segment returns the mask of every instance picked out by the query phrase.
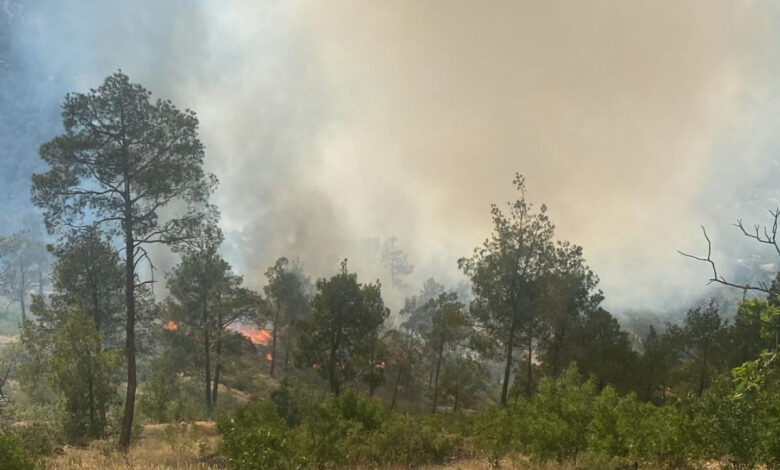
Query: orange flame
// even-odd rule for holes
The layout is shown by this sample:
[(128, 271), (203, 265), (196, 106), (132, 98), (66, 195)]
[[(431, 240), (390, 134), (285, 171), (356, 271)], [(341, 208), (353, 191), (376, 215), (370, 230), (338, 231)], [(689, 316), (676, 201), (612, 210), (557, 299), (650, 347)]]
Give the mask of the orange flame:
[(257, 329), (247, 326), (242, 326), (238, 331), (244, 336), (250, 340), (253, 344), (267, 346), (269, 343), (272, 337), (271, 333), (265, 329)]
[(170, 320), (165, 324), (163, 325), (163, 329), (170, 331), (174, 331), (178, 330), (179, 326), (178, 325), (175, 321), (171, 320)]

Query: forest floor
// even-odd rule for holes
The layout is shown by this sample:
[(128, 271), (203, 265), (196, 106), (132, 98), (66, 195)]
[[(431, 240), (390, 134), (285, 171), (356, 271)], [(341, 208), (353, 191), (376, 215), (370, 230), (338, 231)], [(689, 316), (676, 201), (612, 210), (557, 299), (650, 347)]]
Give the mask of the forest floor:
[[(226, 462), (215, 454), (219, 439), (213, 422), (194, 422), (194, 423), (175, 425), (145, 425), (127, 457), (117, 451), (113, 441), (94, 441), (87, 447), (66, 447), (56, 454), (46, 459), (44, 465), (46, 469), (57, 470), (124, 470), (128, 469), (141, 470), (176, 469), (201, 470), (226, 469)], [(485, 460), (465, 460), (443, 465), (421, 467), (421, 470), (485, 470), (489, 468)], [(501, 468), (514, 468), (508, 463)]]

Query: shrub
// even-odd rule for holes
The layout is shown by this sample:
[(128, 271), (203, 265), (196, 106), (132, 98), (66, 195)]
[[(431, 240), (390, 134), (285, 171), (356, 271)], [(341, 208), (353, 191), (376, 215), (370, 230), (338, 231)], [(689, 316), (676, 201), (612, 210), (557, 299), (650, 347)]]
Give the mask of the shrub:
[(659, 466), (664, 466), (674, 468), (685, 468), (689, 462), (696, 449), (693, 439), (697, 431), (694, 427), (690, 413), (689, 403), (683, 402), (676, 404), (657, 407), (647, 404), (638, 426), (632, 429), (624, 429), (625, 433), (638, 445), (638, 460)]
[(695, 427), (700, 430), (700, 446), (704, 457), (718, 460), (725, 459), (735, 468), (753, 468), (761, 455), (761, 430), (767, 428), (759, 423), (761, 408), (754, 394), (747, 394), (737, 397), (731, 383), (724, 380), (716, 382), (702, 397), (695, 420)]
[(0, 470), (31, 470), (35, 467), (35, 463), (30, 457), (21, 440), (12, 433), (0, 431), (0, 460)]
[(618, 393), (611, 387), (607, 387), (594, 399), (591, 412), (592, 417), (588, 427), (587, 438), (589, 450), (599, 455), (618, 456), (626, 456), (628, 451), (624, 436), (620, 425), (622, 400)]
[(755, 407), (757, 416), (756, 421), (752, 424), (754, 431), (758, 434), (760, 444), (759, 455), (761, 462), (769, 468), (776, 468), (780, 467), (780, 439), (777, 438), (780, 433), (780, 393), (777, 382), (768, 387), (763, 388), (750, 398)]
[(338, 397), (329, 397), (312, 404), (311, 395), (291, 388), (283, 384), (272, 396), (271, 400), (240, 407), (232, 418), (218, 421), (218, 430), (223, 435), (222, 450), (233, 467), (240, 469), (268, 468), (275, 469), (301, 468), (307, 466), (317, 468), (339, 468), (359, 466), (371, 467), (393, 465), (407, 467), (440, 462), (452, 453), (459, 440), (455, 435), (442, 430), (440, 421), (434, 418), (422, 418), (391, 412), (377, 400), (349, 391)]
[(228, 458), (231, 467), (241, 470), (262, 470), (266, 469), (281, 470), (299, 468), (303, 463), (300, 455), (297, 451), (295, 434), (288, 428), (284, 420), (277, 412), (273, 404), (267, 401), (263, 401), (238, 408), (232, 418), (226, 418), (218, 421), (218, 430), (222, 436), (220, 447), (222, 451)]
[(583, 381), (573, 364), (557, 379), (545, 379), (541, 381), (538, 392), (531, 402), (530, 411), (526, 420), (527, 431), (525, 440), (529, 451), (534, 458), (543, 460), (556, 459), (559, 463), (569, 460), (576, 460), (579, 452), (585, 450), (587, 443), (587, 432), (591, 417), (590, 410), (596, 394), (593, 381)]
[(584, 452), (583, 452), (579, 459), (579, 464), (576, 468), (584, 470), (623, 470), (629, 467), (625, 458), (607, 453), (597, 451), (590, 449)]
[(453, 453), (457, 440), (455, 436), (445, 432), (420, 418), (400, 414), (396, 414), (391, 416), (383, 423), (381, 429), (371, 432), (364, 448), (368, 451), (358, 458), (357, 464), (389, 465), (395, 466), (411, 467), (442, 462), (445, 458)]
[(512, 416), (522, 416), (517, 409), (525, 402), (518, 402), (512, 405), (513, 411), (510, 415), (509, 409), (499, 406), (494, 406), (486, 410), (475, 418), (472, 433), (472, 443), (479, 453), (487, 459), (492, 468), (498, 468), (502, 459), (514, 449), (517, 443), (514, 434), (514, 424), (512, 420)]

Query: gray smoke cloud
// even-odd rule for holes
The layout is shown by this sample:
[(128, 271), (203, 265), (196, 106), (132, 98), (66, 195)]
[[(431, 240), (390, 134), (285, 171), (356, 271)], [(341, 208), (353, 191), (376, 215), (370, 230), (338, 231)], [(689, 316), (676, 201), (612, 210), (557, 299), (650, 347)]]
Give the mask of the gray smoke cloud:
[[(769, 262), (728, 225), (738, 217), (756, 220), (777, 203), (775, 132), (778, 107), (776, 8), (765, 2), (492, 2), (480, 5), (464, 1), (331, 2), (185, 1), (157, 2), (2, 2), (13, 9), (11, 47), (23, 57), (19, 79), (48, 84), (43, 97), (59, 104), (65, 91), (93, 88), (118, 67), (159, 95), (198, 112), (210, 168), (222, 181), (215, 196), (228, 238), (226, 254), (253, 287), (262, 285), (264, 270), (277, 256), (299, 257), (313, 277), (332, 274), (345, 256), (363, 280), (390, 278), (377, 261), (380, 242), (395, 234), (416, 266), (409, 291), (431, 275), (452, 286), (461, 280), (455, 259), (469, 254), (490, 232), (489, 205), (515, 198), (510, 179), (516, 170), (526, 175), (531, 200), (548, 205), (560, 237), (583, 245), (590, 264), (600, 276), (610, 309), (678, 310), (714, 291), (706, 286), (707, 268), (680, 257), (676, 249), (700, 252), (705, 248), (697, 225), (708, 224), (725, 273), (737, 273), (749, 261)], [(385, 288), (394, 308), (407, 291)]]

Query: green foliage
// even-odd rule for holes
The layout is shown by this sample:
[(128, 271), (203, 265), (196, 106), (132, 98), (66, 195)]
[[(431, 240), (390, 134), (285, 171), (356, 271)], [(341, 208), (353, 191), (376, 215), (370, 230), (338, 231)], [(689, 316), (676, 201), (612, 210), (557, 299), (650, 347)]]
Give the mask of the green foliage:
[(35, 463), (28, 452), (23, 445), (21, 440), (13, 434), (9, 432), (4, 432), (0, 431), (0, 470), (31, 470), (35, 468)]
[(314, 367), (323, 378), (327, 379), (332, 393), (339, 394), (343, 383), (362, 375), (361, 370), (375, 367), (375, 358), (365, 354), (368, 344), (376, 341), (379, 328), (389, 315), (389, 310), (383, 303), (380, 283), (358, 284), (356, 273), (349, 273), (345, 259), (340, 272), (329, 279), (319, 279), (316, 284), (317, 292), (312, 302), (313, 310), (312, 316), (298, 323), (297, 361), (299, 365)]
[(47, 166), (47, 171), (32, 175), (32, 201), (43, 210), (47, 230), (62, 235), (91, 226), (121, 241), (124, 254), (124, 271), (126, 338), (127, 391), (125, 401), (126, 410), (120, 442), (124, 449), (129, 448), (136, 387), (136, 295), (143, 285), (137, 278), (139, 262), (149, 258), (145, 247), (150, 244), (179, 245), (197, 236), (205, 213), (209, 212), (208, 199), (217, 179), (203, 170), (204, 148), (198, 137), (198, 119), (191, 110), (180, 111), (169, 101), (152, 101), (150, 92), (140, 85), (131, 83), (129, 77), (120, 71), (108, 77), (101, 86), (86, 93), (67, 94), (62, 106), (63, 134), (41, 145), (39, 154)]
[(602, 389), (605, 385), (610, 385), (623, 392), (631, 390), (635, 387), (636, 377), (637, 354), (633, 349), (626, 332), (622, 330), (616, 318), (601, 307), (588, 311), (584, 314), (580, 328), (570, 340), (578, 346), (575, 359), (579, 368), (583, 374), (594, 377), (597, 388)]
[(223, 451), (236, 468), (340, 468), (358, 466), (376, 467), (381, 465), (414, 466), (441, 461), (452, 453), (458, 441), (456, 436), (442, 431), (440, 422), (393, 412), (384, 407), (379, 401), (348, 391), (337, 397), (326, 397), (318, 402), (312, 402), (312, 394), (285, 385), (275, 392), (271, 401), (264, 401), (241, 407), (232, 417), (221, 420), (218, 428), (223, 437)]
[(469, 409), (479, 409), (482, 401), (486, 401), (484, 390), (484, 385), (490, 381), (485, 368), (481, 363), (472, 357), (456, 355), (448, 360), (442, 373), (441, 382), (443, 397), (451, 403), (453, 412), (458, 412), (465, 408)]
[(296, 433), (287, 426), (284, 419), (279, 415), (271, 402), (263, 401), (246, 406), (240, 407), (232, 417), (221, 419), (218, 423), (218, 430), (222, 436), (220, 447), (223, 453), (227, 455), (231, 467), (240, 470), (282, 470), (299, 468), (302, 462), (296, 443)]
[(371, 438), (367, 446), (370, 452), (361, 460), (377, 465), (391, 465), (410, 468), (422, 464), (442, 462), (453, 453), (460, 439), (455, 435), (442, 431), (435, 421), (411, 416), (404, 414), (393, 414), (384, 422), (380, 431), (370, 434)]
[[(546, 206), (542, 204), (537, 212), (526, 198), (524, 177), (516, 173), (514, 183), (520, 195), (519, 199), (507, 204), (507, 211), (492, 205), (493, 231), (483, 244), (475, 249), (471, 257), (459, 259), (458, 265), (471, 280), (476, 297), (470, 313), (485, 336), (492, 339), (499, 348), (482, 348), (486, 350), (511, 351), (520, 344), (525, 345), (525, 395), (530, 396), (534, 386), (533, 369), (534, 345), (543, 334), (553, 339), (544, 342), (547, 359), (553, 363), (553, 375), (569, 360), (573, 359), (567, 332), (570, 328), (569, 319), (576, 318), (583, 312), (595, 310), (602, 298), (600, 293), (590, 293), (596, 287), (598, 279), (584, 262), (581, 247), (566, 242), (554, 241), (555, 228), (548, 216)], [(513, 359), (512, 354), (506, 354), (501, 402), (506, 404)]]
[(0, 236), (0, 295), (4, 296), (19, 305), (22, 321), (26, 319), (28, 299), (31, 289), (36, 288), (40, 294), (43, 290), (46, 282), (46, 272), (49, 266), (49, 257), (39, 233), (40, 229), (28, 223), (21, 231), (9, 237)]
[(698, 307), (689, 310), (681, 328), (674, 326), (670, 327), (670, 334), (677, 337), (680, 347), (683, 360), (678, 371), (681, 377), (681, 388), (687, 392), (691, 392), (700, 396), (710, 384), (711, 379), (717, 372), (725, 367), (725, 359), (724, 348), (727, 343), (727, 332), (726, 323), (722, 318), (716, 303), (712, 302), (706, 308)]
[(554, 459), (560, 462), (576, 458), (579, 452), (585, 449), (591, 407), (595, 394), (595, 386), (591, 380), (583, 382), (574, 366), (570, 366), (558, 379), (544, 379), (540, 384), (538, 393), (533, 399), (528, 418), (526, 436), (529, 452), (543, 460)]
[(536, 395), (530, 399), (518, 399), (505, 408), (492, 408), (476, 418), (473, 433), (475, 446), (488, 460), (493, 467), (497, 466), (505, 455), (513, 453), (523, 453), (540, 462), (551, 460), (561, 462), (576, 460), (579, 454), (588, 448), (589, 430), (592, 420), (592, 409), (599, 406), (595, 401), (597, 396), (594, 383), (583, 379), (572, 364), (558, 379), (543, 379)]
[(182, 420), (184, 416), (182, 398), (182, 386), (179, 374), (179, 366), (172, 359), (170, 354), (164, 353), (159, 357), (154, 359), (151, 363), (147, 378), (143, 385), (139, 395), (139, 410), (141, 414), (155, 422), (174, 422)]
[(736, 395), (733, 383), (722, 378), (702, 396), (695, 419), (695, 428), (700, 430), (701, 450), (705, 457), (713, 459), (725, 458), (734, 468), (752, 468), (761, 458), (761, 434), (763, 426), (759, 425), (760, 414), (763, 410), (755, 394)]
[(300, 422), (302, 418), (296, 399), (291, 390), (290, 382), (289, 378), (285, 377), (278, 388), (271, 393), (271, 400), (274, 404), (279, 415), (284, 418), (287, 425), (291, 427), (297, 426)]
[(279, 358), (277, 342), (283, 341), (286, 355), (292, 348), (295, 342), (292, 333), (294, 323), (306, 317), (310, 310), (310, 293), (312, 286), (309, 278), (304, 275), (300, 263), (296, 262), (291, 263), (286, 257), (278, 258), (274, 265), (268, 268), (265, 274), (268, 283), (264, 288), (268, 305), (267, 312), (261, 312), (259, 320), (262, 324), (270, 320), (272, 324), (272, 330), (270, 376), (274, 375)]
[[(599, 395), (594, 398), (591, 411), (591, 419), (587, 431), (588, 446), (594, 455), (623, 456), (628, 455), (628, 447), (624, 432), (627, 426), (624, 420), (634, 416), (639, 417), (632, 413), (626, 413), (624, 401), (612, 387), (606, 387)], [(628, 396), (625, 400), (632, 400), (634, 396)]]
[(774, 344), (776, 349), (779, 340), (778, 335), (780, 331), (780, 307), (775, 298), (772, 302), (762, 299), (745, 299), (741, 304), (737, 314), (747, 322), (759, 325), (762, 338)]
[(778, 357), (778, 343), (780, 336), (780, 306), (775, 302), (769, 302), (759, 299), (743, 300), (738, 313), (739, 318), (746, 323), (758, 326), (762, 338), (772, 344), (775, 348), (762, 350), (757, 357), (747, 360), (732, 370), (732, 376), (737, 389), (737, 393), (753, 393), (775, 379), (777, 375)]
[(108, 406), (116, 401), (116, 395), (118, 384), (118, 372), (122, 362), (122, 357), (119, 349), (103, 351), (102, 336), (97, 330), (91, 317), (81, 313), (73, 312), (53, 337), (54, 347), (51, 363), (54, 381), (65, 398), (66, 418), (64, 425), (66, 437), (72, 442), (78, 442), (87, 437), (101, 437), (105, 431)]
[(569, 366), (558, 379), (543, 379), (536, 395), (511, 402), (507, 407), (492, 407), (475, 417), (470, 433), (474, 447), (495, 467), (507, 456), (525, 455), (538, 464), (553, 461), (560, 463), (575, 462), (582, 468), (624, 468), (633, 462), (643, 465), (676, 468), (681, 468), (699, 454), (691, 403), (686, 401), (661, 407), (639, 401), (634, 394), (622, 396), (612, 387), (607, 387), (598, 394), (593, 380), (584, 380), (573, 366)]
[(511, 452), (520, 452), (524, 449), (520, 445), (517, 433), (517, 425), (514, 421), (514, 417), (523, 416), (525, 406), (523, 400), (507, 406), (492, 406), (481, 413), (475, 418), (471, 434), (471, 442), (480, 454), (484, 456), (493, 468), (498, 468), (502, 459)]
[(644, 351), (638, 362), (639, 372), (636, 377), (637, 382), (633, 385), (638, 395), (644, 400), (659, 404), (666, 402), (667, 390), (670, 386), (672, 372), (676, 367), (679, 361), (678, 347), (668, 334), (660, 333), (652, 325), (641, 343)]
[(237, 406), (236, 398), (230, 393), (221, 393), (219, 401), (210, 412), (203, 404), (203, 389), (200, 374), (195, 377), (184, 375), (177, 355), (169, 351), (152, 361), (147, 377), (139, 389), (138, 410), (142, 419), (147, 422), (166, 423), (177, 423), (185, 421), (207, 420), (234, 411)]
[(259, 300), (255, 293), (241, 286), (243, 279), (234, 273), (231, 266), (217, 253), (223, 237), (220, 229), (212, 223), (205, 223), (201, 229), (201, 236), (186, 249), (180, 263), (175, 266), (167, 279), (170, 295), (163, 312), (163, 322), (175, 321), (176, 331), (169, 331), (170, 335), (179, 338), (171, 345), (183, 345), (193, 352), (192, 356), (183, 360), (190, 367), (198, 360), (203, 371), (205, 406), (210, 411), (218, 399), (219, 383), (224, 366), (223, 343), (228, 335), (227, 328), (235, 320), (255, 317)]
[(50, 454), (55, 450), (55, 448), (63, 443), (63, 437), (60, 431), (56, 429), (57, 423), (36, 422), (38, 423), (25, 423), (14, 428), (13, 432), (18, 438), (28, 456), (39, 457)]

